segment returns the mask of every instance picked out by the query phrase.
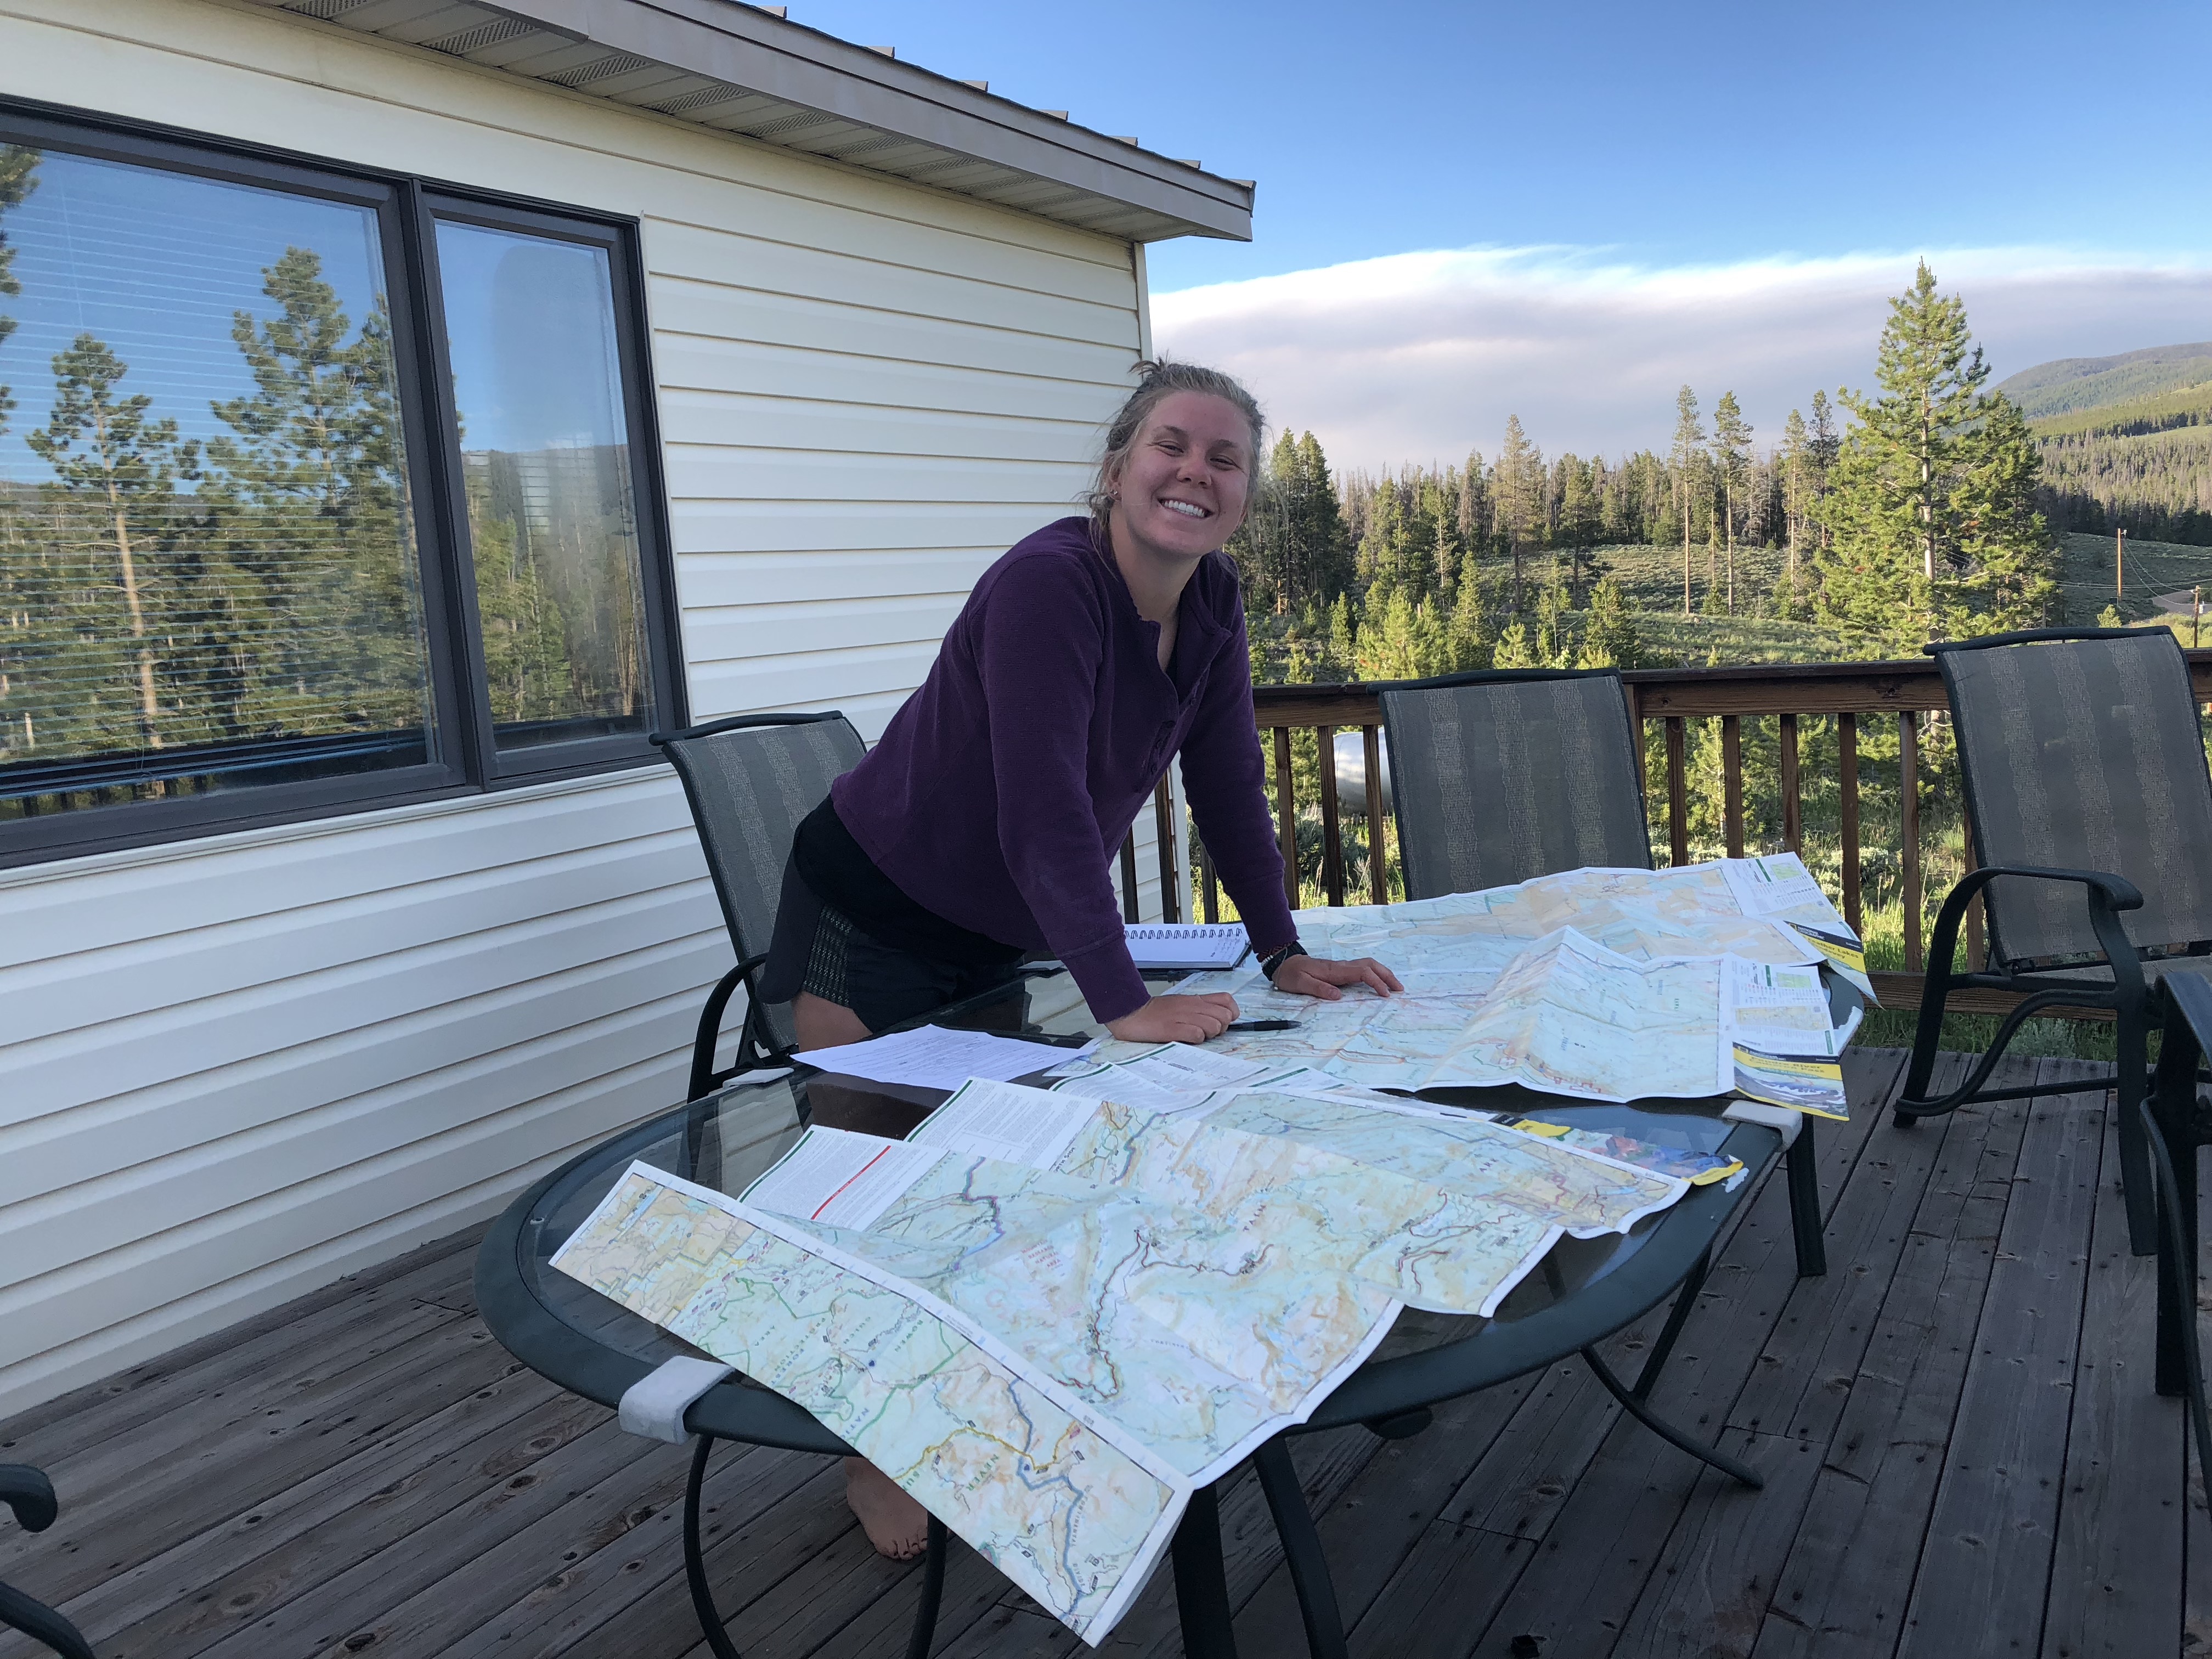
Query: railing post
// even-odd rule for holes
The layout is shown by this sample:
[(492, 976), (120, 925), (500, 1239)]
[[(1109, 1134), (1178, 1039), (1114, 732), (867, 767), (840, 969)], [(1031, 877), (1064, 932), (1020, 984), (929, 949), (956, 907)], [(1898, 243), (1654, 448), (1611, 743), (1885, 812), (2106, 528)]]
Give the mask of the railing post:
[(1733, 714), (1722, 716), (1722, 731), (1724, 837), (1726, 854), (1731, 860), (1744, 857), (1741, 718)]
[(1212, 924), (1219, 922), (1218, 888), (1215, 871), (1209, 853), (1201, 837), (1198, 845), (1198, 861), (1200, 880), (1202, 917), (1206, 923)]
[(1844, 918), (1853, 931), (1863, 937), (1861, 866), (1860, 821), (1856, 714), (1846, 713), (1838, 715), (1841, 878)]
[(1291, 734), (1289, 726), (1273, 727), (1279, 841), (1284, 862), (1284, 885), (1287, 902), (1292, 910), (1298, 908), (1299, 884), (1297, 854), (1295, 801), (1291, 763)]
[(1122, 893), (1122, 906), (1125, 921), (1133, 924), (1140, 921), (1138, 890), (1136, 846), (1133, 827), (1125, 838), (1121, 853), (1120, 863)]
[(1385, 820), (1379, 732), (1377, 726), (1370, 724), (1362, 726), (1370, 902), (1379, 905), (1388, 902), (1388, 886), (1384, 866), (1385, 848)]
[(1922, 877), (1919, 814), (1917, 795), (1917, 714), (1908, 710), (1899, 713), (1900, 756), (1900, 849), (1902, 860), (1905, 955), (1909, 971), (1924, 972), (1922, 936)]
[(1789, 853), (1802, 854), (1802, 818), (1798, 716), (1786, 712), (1779, 716), (1780, 784), (1783, 799), (1783, 831), (1784, 845)]
[(1670, 864), (1679, 868), (1688, 864), (1687, 811), (1685, 751), (1685, 720), (1681, 716), (1667, 716), (1664, 722), (1666, 765), (1668, 782)]
[(1175, 848), (1174, 815), (1168, 780), (1164, 774), (1155, 789), (1155, 801), (1158, 860), (1161, 890), (1161, 920), (1170, 924), (1180, 922), (1180, 886)]
[(1322, 876), (1328, 904), (1340, 908), (1345, 902), (1344, 864), (1334, 744), (1334, 728), (1328, 725), (1316, 727), (1320, 770), (1318, 782), (1322, 833)]

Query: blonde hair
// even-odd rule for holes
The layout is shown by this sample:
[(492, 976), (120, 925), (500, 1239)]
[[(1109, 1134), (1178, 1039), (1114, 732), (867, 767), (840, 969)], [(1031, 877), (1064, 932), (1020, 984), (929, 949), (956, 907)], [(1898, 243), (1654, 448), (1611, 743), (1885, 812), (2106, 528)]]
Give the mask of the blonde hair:
[(1179, 362), (1147, 360), (1133, 365), (1140, 381), (1106, 428), (1104, 445), (1092, 488), (1085, 499), (1096, 526), (1103, 532), (1116, 498), (1113, 479), (1125, 464), (1149, 416), (1161, 401), (1176, 392), (1189, 392), (1219, 398), (1244, 416), (1250, 428), (1253, 465), (1247, 504), (1261, 493), (1265, 416), (1253, 395), (1233, 377), (1213, 368)]

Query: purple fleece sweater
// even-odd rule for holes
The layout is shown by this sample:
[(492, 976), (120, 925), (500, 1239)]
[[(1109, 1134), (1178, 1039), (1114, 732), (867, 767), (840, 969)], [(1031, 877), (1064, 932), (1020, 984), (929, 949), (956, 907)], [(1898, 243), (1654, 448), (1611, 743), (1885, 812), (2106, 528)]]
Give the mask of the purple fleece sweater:
[(915, 901), (945, 919), (1006, 944), (1054, 954), (1067, 965), (1097, 1018), (1111, 1021), (1139, 1008), (1150, 995), (1127, 951), (1109, 865), (1174, 754), (1182, 750), (1188, 801), (1223, 880), (1261, 953), (1293, 938), (1255, 726), (1241, 598), (1232, 562), (1218, 552), (1204, 558), (1182, 593), (1170, 672), (1158, 665), (1158, 626), (1142, 618), (1110, 555), (1094, 545), (1089, 520), (1068, 517), (1028, 536), (984, 573), (954, 623), (925, 683), (899, 709), (871, 752), (832, 787), (837, 815), (878, 867)]

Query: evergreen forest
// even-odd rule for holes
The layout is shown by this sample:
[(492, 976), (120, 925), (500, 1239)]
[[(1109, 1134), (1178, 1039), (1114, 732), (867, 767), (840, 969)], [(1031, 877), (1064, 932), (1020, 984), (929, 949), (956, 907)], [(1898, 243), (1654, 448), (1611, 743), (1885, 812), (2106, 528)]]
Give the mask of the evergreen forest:
[[(2212, 356), (2150, 369), (2137, 365), (2039, 403), (2039, 420), (1991, 379), (1960, 299), (1923, 264), (1875, 342), (1872, 389), (1814, 392), (1775, 435), (1753, 433), (1734, 393), (1678, 392), (1669, 445), (1616, 459), (1545, 453), (1514, 417), (1495, 450), (1455, 466), (1335, 471), (1311, 433), (1283, 432), (1267, 458), (1259, 502), (1231, 547), (1245, 584), (1255, 683), (1393, 680), (1488, 667), (1666, 667), (1917, 657), (1924, 641), (2042, 625), (2165, 622), (2193, 644), (2191, 623), (2158, 604), (2211, 578), (2212, 503)], [(1904, 967), (1899, 731), (1893, 719), (1865, 719), (1857, 735), (1869, 945), (1877, 966)], [(1923, 723), (1917, 781), (1925, 860), (1923, 931), (1965, 861), (1955, 750), (1944, 720)], [(1806, 858), (1832, 894), (1839, 890), (1841, 799), (1835, 720), (1800, 719)], [(1746, 718), (1741, 730), (1747, 851), (1782, 846), (1779, 728), (1772, 718)], [(1723, 851), (1722, 746), (1717, 720), (1691, 720), (1687, 743), (1692, 858)], [(1316, 738), (1303, 732), (1292, 742), (1304, 902), (1324, 903)], [(1656, 740), (1646, 746), (1654, 844), (1665, 857), (1663, 758)], [(1345, 818), (1349, 886), (1365, 890), (1365, 820)], [(2116, 592), (2113, 527), (2135, 532)]]

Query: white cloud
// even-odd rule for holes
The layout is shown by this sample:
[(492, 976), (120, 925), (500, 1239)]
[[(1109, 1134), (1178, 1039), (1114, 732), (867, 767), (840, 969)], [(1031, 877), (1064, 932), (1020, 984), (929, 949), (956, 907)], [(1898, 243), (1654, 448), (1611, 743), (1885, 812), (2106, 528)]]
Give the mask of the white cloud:
[[(1817, 388), (1872, 388), (1875, 345), (1890, 298), (1910, 285), (1917, 254), (1909, 252), (1658, 268), (1610, 261), (1601, 250), (1534, 247), (1417, 252), (1153, 296), (1155, 335), (1160, 349), (1241, 374), (1281, 425), (1315, 430), (1337, 466), (1460, 460), (1472, 447), (1492, 454), (1510, 413), (1547, 452), (1615, 455), (1668, 441), (1677, 387), (1692, 384), (1706, 413), (1722, 392), (1735, 389), (1764, 448)], [(2040, 362), (2212, 337), (2212, 258), (2179, 261), (2036, 248), (1931, 249), (1925, 254), (1944, 292), (1963, 295), (1973, 331), (1999, 379)]]

